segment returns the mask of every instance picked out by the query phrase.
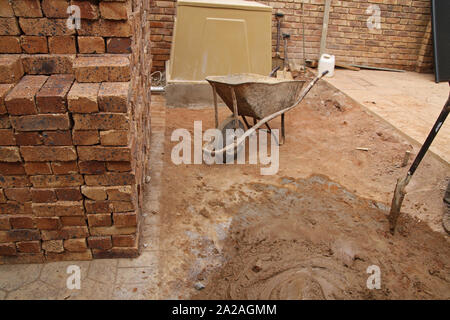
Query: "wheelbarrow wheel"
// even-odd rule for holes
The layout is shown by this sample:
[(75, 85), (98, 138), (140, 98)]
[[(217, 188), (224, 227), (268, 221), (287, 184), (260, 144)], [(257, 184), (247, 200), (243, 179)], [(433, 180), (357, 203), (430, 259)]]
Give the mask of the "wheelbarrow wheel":
[[(226, 138), (227, 134), (227, 130), (235, 130), (236, 126), (235, 125), (235, 121), (239, 122), (238, 123), (238, 128), (243, 130), (241, 131), (245, 133), (245, 126), (242, 121), (241, 122), (238, 118), (237, 121), (232, 114), (231, 116), (227, 117), (223, 122), (222, 121), (218, 128), (221, 131), (222, 135), (222, 139), (223, 147), (225, 147), (227, 142)], [(241, 144), (230, 151), (224, 153), (224, 163), (233, 161), (237, 156), (240, 151), (244, 149), (244, 145), (242, 142)], [(219, 149), (221, 148), (216, 148)]]

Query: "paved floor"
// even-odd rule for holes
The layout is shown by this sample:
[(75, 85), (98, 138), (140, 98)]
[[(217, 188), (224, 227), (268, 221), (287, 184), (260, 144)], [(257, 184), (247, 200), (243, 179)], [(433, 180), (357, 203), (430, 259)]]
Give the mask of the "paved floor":
[[(159, 251), (159, 214), (160, 176), (163, 167), (162, 154), (164, 147), (165, 113), (164, 100), (159, 96), (152, 96), (152, 128), (150, 161), (151, 167), (151, 179), (146, 188), (147, 196), (147, 206), (142, 210), (144, 215), (141, 240), (144, 246), (142, 254), (137, 259), (111, 259), (87, 261), (58, 262), (42, 264), (0, 265), (0, 300), (7, 299), (143, 299), (156, 299), (166, 297), (159, 292), (165, 281), (171, 280), (160, 276), (160, 257), (165, 254)], [(67, 268), (72, 265), (80, 267), (81, 275), (80, 289), (68, 289), (66, 283), (71, 274), (67, 274)]]
[[(352, 98), (365, 106), (371, 111), (385, 120), (415, 141), (422, 144), (426, 138), (449, 96), (449, 83), (435, 84), (433, 75), (410, 72), (402, 73), (366, 70), (356, 71), (338, 69), (333, 78), (326, 78), (327, 81)], [(430, 150), (446, 162), (450, 163), (450, 119), (443, 126), (433, 143)]]

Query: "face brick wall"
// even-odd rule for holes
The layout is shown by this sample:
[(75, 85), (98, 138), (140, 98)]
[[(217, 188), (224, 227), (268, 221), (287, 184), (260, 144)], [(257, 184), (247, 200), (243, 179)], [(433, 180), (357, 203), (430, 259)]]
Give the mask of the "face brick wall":
[[(148, 52), (150, 30), (146, 17), (149, 6), (148, 1), (117, 0), (111, 1), (20, 0), (14, 1), (0, 0), (0, 263), (29, 263), (64, 260), (83, 260), (95, 258), (134, 257), (138, 255), (139, 215), (142, 199), (142, 188), (145, 175), (149, 130), (148, 110), (150, 103), (148, 74), (152, 65)], [(69, 30), (66, 25), (68, 5), (78, 5), (81, 10), (81, 29)]]
[[(327, 42), (327, 52), (335, 55), (338, 62), (370, 65), (372, 66), (398, 68), (406, 70), (431, 71), (433, 66), (430, 15), (430, 0), (332, 0), (329, 22)], [(302, 51), (302, 15), (305, 26), (305, 50), (307, 59), (317, 59), (319, 54), (325, 0), (280, 0), (278, 1), (257, 1), (273, 7), (273, 13), (278, 12), (284, 13), (281, 31), (292, 34), (288, 44), (288, 55), (297, 63), (302, 63), (303, 59)], [(156, 1), (152, 1), (150, 18), (152, 37), (153, 70), (164, 70), (164, 61), (169, 59), (176, 5), (174, 0)], [(376, 5), (380, 8), (381, 16), (381, 29), (369, 30), (366, 25), (370, 15), (366, 11), (370, 5)], [(272, 52), (275, 56), (276, 34), (276, 22), (274, 17), (272, 34), (273, 44)]]

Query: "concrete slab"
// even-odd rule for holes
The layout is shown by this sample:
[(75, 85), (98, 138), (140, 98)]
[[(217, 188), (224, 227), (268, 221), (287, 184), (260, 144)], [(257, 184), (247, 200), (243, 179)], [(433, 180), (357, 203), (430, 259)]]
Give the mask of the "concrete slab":
[[(445, 83), (435, 84), (433, 75), (410, 72), (401, 73), (366, 70), (357, 71), (345, 70), (336, 70), (334, 77), (325, 79), (331, 84), (364, 106), (369, 110), (389, 123), (411, 139), (420, 144), (424, 142), (446, 101), (449, 94), (449, 85)], [(450, 162), (450, 121), (446, 121), (429, 150), (442, 160), (448, 163)]]

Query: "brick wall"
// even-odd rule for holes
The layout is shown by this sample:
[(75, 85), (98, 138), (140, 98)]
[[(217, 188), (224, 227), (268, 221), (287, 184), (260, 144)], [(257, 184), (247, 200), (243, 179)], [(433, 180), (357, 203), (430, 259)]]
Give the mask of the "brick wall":
[[(149, 86), (147, 74), (152, 62), (146, 55), (149, 33), (145, 17), (149, 6), (148, 1), (121, 0), (109, 1), (20, 0), (14, 1), (0, 0), (0, 52), (8, 54), (0, 54), (0, 263), (28, 263), (64, 260), (83, 260), (95, 258), (134, 257), (138, 255), (139, 211), (142, 200), (142, 186), (145, 175), (147, 140), (149, 128), (147, 116), (150, 98), (146, 93)], [(66, 9), (72, 3), (81, 8), (81, 29), (72, 30), (66, 27)]]
[[(329, 20), (327, 43), (327, 52), (336, 55), (338, 62), (361, 64), (373, 66), (397, 68), (408, 70), (431, 71), (433, 66), (432, 53), (432, 40), (430, 34), (430, 0), (332, 0), (332, 5)], [(272, 6), (274, 12), (281, 12), (285, 14), (282, 25), (282, 32), (290, 33), (291, 37), (288, 46), (288, 53), (297, 63), (301, 63), (303, 58), (302, 51), (302, 27), (301, 20), (303, 15), (305, 26), (305, 50), (307, 59), (317, 59), (319, 52), (325, 0), (281, 0), (277, 1), (257, 1)], [(164, 61), (169, 59), (173, 24), (175, 13), (175, 0), (156, 1), (152, 1), (150, 18), (152, 37), (153, 70), (164, 70)], [(378, 5), (381, 11), (381, 29), (368, 30), (367, 21), (370, 15), (365, 12), (370, 5)], [(274, 17), (273, 22), (273, 54), (275, 54), (276, 34), (276, 22)]]

